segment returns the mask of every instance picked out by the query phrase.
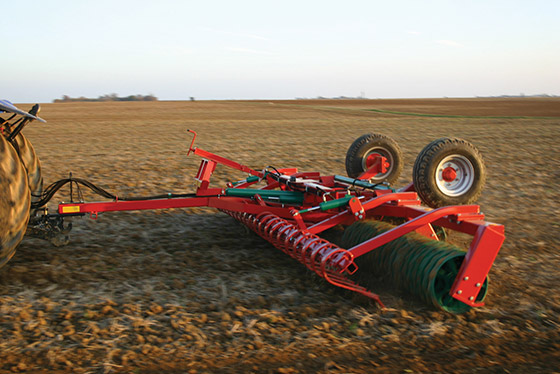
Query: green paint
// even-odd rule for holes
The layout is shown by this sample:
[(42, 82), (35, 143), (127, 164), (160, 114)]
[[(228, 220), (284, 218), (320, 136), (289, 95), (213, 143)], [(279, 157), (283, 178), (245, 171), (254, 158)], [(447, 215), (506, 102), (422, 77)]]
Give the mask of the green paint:
[(378, 184), (372, 184), (366, 181), (347, 177), (338, 175), (334, 176), (335, 181), (341, 182), (359, 187), (364, 188), (366, 188), (376, 190), (384, 190), (389, 189), (395, 192), (395, 190), (386, 185)]
[(304, 195), (302, 192), (292, 191), (270, 190), (245, 189), (235, 188), (229, 188), (225, 190), (226, 196), (238, 197), (247, 198), (253, 198), (256, 194), (260, 195), (263, 200), (267, 200), (273, 202), (278, 202), (288, 204), (296, 204), (301, 205), (304, 199)]

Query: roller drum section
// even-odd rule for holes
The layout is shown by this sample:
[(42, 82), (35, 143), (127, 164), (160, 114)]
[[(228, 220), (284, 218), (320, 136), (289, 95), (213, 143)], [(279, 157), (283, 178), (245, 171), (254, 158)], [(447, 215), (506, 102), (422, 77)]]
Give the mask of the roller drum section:
[[(451, 297), (449, 293), (467, 251), (446, 242), (432, 240), (414, 232), (402, 236), (374, 250), (356, 261), (362, 271), (359, 275), (365, 284), (371, 283), (372, 276), (379, 277), (389, 281), (396, 287), (417, 297), (426, 303), (447, 311), (457, 313), (467, 311), (469, 306)], [(341, 240), (343, 247), (352, 247), (378, 235), (393, 229), (395, 226), (385, 222), (374, 220), (367, 220), (352, 224), (345, 230)], [(481, 302), (486, 295), (488, 282), (486, 278), (476, 301)]]

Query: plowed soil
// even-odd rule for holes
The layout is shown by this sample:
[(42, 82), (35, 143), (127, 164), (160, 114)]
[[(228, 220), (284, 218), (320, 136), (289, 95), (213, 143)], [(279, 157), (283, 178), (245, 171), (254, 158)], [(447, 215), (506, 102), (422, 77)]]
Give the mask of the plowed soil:
[[(191, 138), (186, 129), (198, 131), (197, 146), (260, 170), (268, 165), (343, 175), (346, 149), (357, 136), (373, 131), (393, 137), (404, 151), (405, 168), (397, 186), (409, 183), (414, 159), (427, 143), (442, 136), (464, 137), (478, 147), (486, 160), (488, 179), (479, 203), (488, 221), (505, 224), (507, 238), (492, 268), (487, 305), (459, 316), (435, 310), (386, 283), (375, 288), (388, 308), (382, 311), (369, 299), (334, 288), (226, 215), (210, 209), (189, 209), (101, 214), (97, 220), (74, 218), (70, 244), (61, 248), (39, 239), (25, 237), (12, 260), (0, 272), (0, 372), (77, 373), (250, 373), (450, 373), (558, 373), (560, 369), (560, 191), (560, 99), (460, 100), (363, 100), (244, 102), (62, 103), (43, 105), (41, 114), (49, 123), (34, 123), (24, 130), (41, 159), (46, 183), (72, 175), (90, 180), (117, 195), (139, 196), (173, 192), (194, 192), (194, 178), (200, 159), (186, 154)], [(549, 118), (426, 118), (372, 112), (367, 109), (436, 114), (543, 117)], [(216, 187), (246, 177), (221, 167), (215, 174)], [(69, 196), (66, 190), (55, 197), (52, 207)], [(88, 201), (100, 199), (84, 192)]]

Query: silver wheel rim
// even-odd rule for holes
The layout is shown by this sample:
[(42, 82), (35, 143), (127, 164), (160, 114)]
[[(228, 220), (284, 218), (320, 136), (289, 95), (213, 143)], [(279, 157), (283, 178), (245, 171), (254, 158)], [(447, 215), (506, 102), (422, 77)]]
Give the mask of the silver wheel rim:
[[(441, 160), (436, 169), (436, 183), (439, 190), (444, 194), (451, 197), (460, 196), (468, 192), (473, 185), (474, 184), (475, 176), (474, 168), (471, 162), (465, 157), (461, 155), (450, 155)], [(455, 177), (451, 180), (449, 174), (452, 174), (455, 173)]]
[(367, 161), (368, 157), (373, 154), (376, 153), (386, 158), (390, 165), (385, 173), (378, 174), (369, 180), (381, 180), (387, 177), (392, 172), (394, 165), (394, 160), (390, 151), (385, 148), (381, 147), (376, 147), (371, 149), (363, 156), (362, 161), (362, 168), (364, 172), (368, 170)]

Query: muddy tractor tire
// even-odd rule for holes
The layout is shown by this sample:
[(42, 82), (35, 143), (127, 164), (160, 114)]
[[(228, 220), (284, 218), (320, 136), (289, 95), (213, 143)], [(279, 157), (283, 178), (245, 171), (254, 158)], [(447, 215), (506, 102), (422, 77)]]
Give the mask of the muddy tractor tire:
[(8, 262), (13, 255), (17, 246), (22, 239), (26, 231), (30, 215), (30, 206), (31, 198), (29, 189), (27, 172), (18, 154), (10, 142), (5, 139), (4, 136), (0, 136), (0, 268)]
[(43, 190), (43, 179), (41, 171), (41, 164), (31, 143), (22, 133), (19, 133), (14, 140), (16, 150), (20, 157), (20, 159), (27, 172), (29, 189), (31, 194), (31, 203), (39, 201)]

